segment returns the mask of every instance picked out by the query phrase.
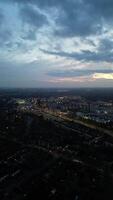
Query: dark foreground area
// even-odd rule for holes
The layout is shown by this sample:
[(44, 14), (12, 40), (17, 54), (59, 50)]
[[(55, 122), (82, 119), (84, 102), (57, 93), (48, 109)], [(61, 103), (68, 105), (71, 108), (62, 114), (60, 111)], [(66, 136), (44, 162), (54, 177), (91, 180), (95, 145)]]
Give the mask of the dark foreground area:
[(36, 115), (30, 113), (18, 111), (16, 105), (6, 98), (1, 100), (0, 115), (0, 200), (29, 200), (33, 199), (60, 200), (100, 200), (113, 199), (113, 138), (100, 132), (81, 125), (58, 120), (54, 119), (51, 117), (46, 117), (40, 113)]

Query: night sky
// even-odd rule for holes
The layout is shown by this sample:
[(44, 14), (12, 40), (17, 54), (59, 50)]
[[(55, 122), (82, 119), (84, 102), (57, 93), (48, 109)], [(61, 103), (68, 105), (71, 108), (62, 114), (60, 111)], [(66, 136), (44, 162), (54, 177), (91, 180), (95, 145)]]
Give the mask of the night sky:
[(113, 0), (0, 0), (0, 87), (21, 87), (25, 88), (40, 87), (109, 87), (113, 86)]

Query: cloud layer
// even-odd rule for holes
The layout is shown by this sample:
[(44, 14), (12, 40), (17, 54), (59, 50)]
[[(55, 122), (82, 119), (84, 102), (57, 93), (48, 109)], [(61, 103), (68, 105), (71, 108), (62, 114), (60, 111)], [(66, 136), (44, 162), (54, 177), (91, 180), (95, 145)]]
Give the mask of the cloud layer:
[[(74, 87), (73, 78), (76, 78), (79, 87), (79, 83), (83, 82), (83, 85), (88, 85), (89, 76), (93, 86), (100, 86), (103, 82), (108, 85), (112, 86), (113, 62), (113, 0), (44, 0), (0, 0), (0, 57), (1, 61), (0, 66), (0, 79), (6, 80), (4, 85), (9, 85), (8, 83), (13, 81), (7, 79), (7, 73), (12, 74), (18, 79), (18, 83), (25, 79), (17, 76), (24, 71), (32, 76), (28, 76), (27, 82), (31, 83), (31, 86), (38, 83), (40, 85), (49, 87), (51, 81), (61, 87), (57, 80), (62, 79), (62, 83), (67, 87), (66, 83), (72, 82), (72, 86)], [(7, 66), (5, 70), (3, 74), (3, 66)], [(17, 65), (18, 67), (18, 72), (15, 71)], [(16, 84), (16, 79), (12, 82)], [(94, 82), (95, 79), (100, 81)], [(108, 82), (106, 82), (106, 78)]]

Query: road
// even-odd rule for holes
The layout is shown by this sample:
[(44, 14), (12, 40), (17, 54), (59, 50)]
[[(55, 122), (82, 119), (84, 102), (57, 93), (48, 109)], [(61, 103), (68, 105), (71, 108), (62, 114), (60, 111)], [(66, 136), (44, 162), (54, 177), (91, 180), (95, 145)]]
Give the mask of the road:
[(60, 115), (50, 111), (45, 110), (47, 111), (43, 110), (45, 109), (41, 110), (43, 109), (33, 110), (32, 108), (32, 111), (28, 111), (28, 112), (39, 116), (40, 115), (41, 115), (45, 118), (50, 119), (53, 121), (57, 121), (55, 122), (60, 123), (60, 127), (61, 125), (64, 126), (66, 128), (71, 130), (74, 131), (78, 132), (78, 130), (73, 129), (69, 127), (67, 126), (69, 125), (65, 125), (63, 124), (64, 120), (66, 122), (73, 122), (73, 123), (81, 125), (86, 127), (92, 129), (96, 130), (103, 134), (103, 133), (109, 135), (113, 137), (113, 131), (111, 131), (107, 129), (102, 128), (92, 124), (89, 124), (85, 122), (83, 122), (79, 120), (70, 118), (66, 116)]

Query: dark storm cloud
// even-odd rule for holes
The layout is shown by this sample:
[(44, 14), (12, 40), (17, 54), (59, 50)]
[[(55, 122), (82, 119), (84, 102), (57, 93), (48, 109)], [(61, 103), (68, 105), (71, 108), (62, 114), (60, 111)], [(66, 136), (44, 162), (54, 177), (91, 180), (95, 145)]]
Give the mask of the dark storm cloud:
[(99, 48), (97, 48), (101, 51), (107, 51), (105, 52), (109, 51), (112, 51), (113, 49), (113, 40), (111, 40), (107, 38), (103, 39), (101, 39), (100, 42)]
[[(97, 34), (102, 32), (104, 27), (105, 23), (112, 23), (113, 17), (113, 11), (112, 13), (113, 7), (113, 1), (111, 0), (28, 0), (11, 0), (7, 2), (15, 2), (19, 4), (22, 4), (27, 7), (29, 4), (29, 6), (33, 5), (37, 6), (42, 9), (46, 9), (47, 12), (50, 8), (55, 8), (58, 10), (58, 14), (55, 21), (56, 23), (56, 29), (54, 32), (55, 35), (63, 37), (83, 36), (87, 36)], [(36, 13), (33, 14), (32, 12), (28, 10), (27, 15), (28, 19), (27, 20), (32, 23), (39, 25), (36, 23), (39, 23), (35, 20), (36, 16)], [(32, 17), (34, 14), (34, 21), (33, 23)], [(32, 15), (30, 19), (28, 15)], [(43, 19), (42, 22), (43, 24)]]
[[(95, 16), (97, 12), (98, 13), (105, 18), (105, 17), (109, 17), (113, 16), (113, 11), (112, 13), (113, 5), (113, 1), (111, 0), (7, 0), (5, 1), (10, 3), (10, 2), (22, 4), (32, 4), (37, 5), (43, 8), (46, 7), (60, 7), (67, 12), (71, 9), (72, 10), (81, 7), (79, 8), (83, 11), (85, 11), (81, 9), (84, 8), (86, 9), (89, 8), (92, 10), (90, 11), (95, 10)], [(0, 0), (3, 2), (4, 2), (4, 0)]]
[(10, 39), (11, 35), (11, 31), (7, 29), (8, 28), (4, 26), (6, 22), (5, 21), (5, 17), (2, 9), (0, 9), (0, 45), (3, 46), (5, 42), (6, 42)]
[[(57, 9), (57, 13), (55, 19), (55, 28), (54, 32), (55, 36), (66, 37), (81, 36), (84, 40), (89, 38), (86, 36), (92, 35), (101, 34), (107, 23), (108, 24), (113, 25), (113, 0), (9, 0), (5, 0), (8, 2), (14, 2), (18, 5), (23, 22), (29, 24), (30, 29), (23, 34), (23, 39), (27, 39), (34, 40), (36, 39), (36, 35), (37, 29), (42, 27), (43, 25), (47, 25), (48, 23), (47, 19), (45, 15), (39, 12), (37, 8), (42, 11), (46, 11), (51, 17), (51, 13), (49, 9), (53, 7), (53, 10), (51, 9), (54, 13), (54, 8)], [(112, 50), (112, 46), (113, 42), (108, 39), (100, 40), (100, 45), (96, 52), (88, 51), (82, 51), (79, 53), (71, 53), (60, 51), (62, 52), (56, 51), (51, 51), (43, 50), (43, 52), (54, 55), (59, 56), (80, 60), (91, 61), (106, 61), (111, 62), (113, 61)], [(91, 41), (88, 42), (95, 47), (95, 44)]]
[(74, 77), (87, 76), (92, 75), (96, 73), (102, 73), (106, 74), (113, 73), (113, 70), (106, 69), (102, 69), (98, 70), (99, 69), (95, 70), (89, 70), (91, 69), (82, 70), (84, 69), (79, 70), (75, 69), (77, 70), (69, 70), (59, 71), (61, 70), (57, 71), (52, 71), (48, 72), (49, 77), (50, 76), (57, 77), (63, 77), (61, 78), (66, 77)]
[(35, 33), (34, 29), (30, 30), (28, 30), (26, 34), (25, 32), (24, 35), (22, 38), (25, 40), (34, 40), (35, 42), (36, 38), (36, 31)]
[[(65, 7), (61, 7), (63, 8), (63, 12), (61, 12), (61, 13), (57, 19), (56, 22), (58, 26), (62, 28), (58, 28), (57, 29), (55, 32), (55, 34), (63, 37), (83, 36), (87, 36), (93, 34), (101, 33), (102, 27), (102, 21), (98, 19), (98, 16), (93, 13), (88, 5), (80, 2), (76, 2), (76, 1), (70, 5), (68, 2)], [(98, 24), (97, 21), (98, 20)]]
[(0, 45), (3, 41), (3, 43), (9, 41), (9, 40), (11, 36), (11, 32), (8, 30), (1, 29), (0, 32)]
[(93, 11), (94, 10), (97, 12), (95, 13), (101, 16), (105, 19), (112, 19), (113, 17), (113, 0), (84, 0), (84, 3), (89, 4)]
[(113, 1), (111, 0), (91, 0), (75, 1), (71, 0), (73, 1), (65, 1), (65, 2), (62, 6), (62, 8), (63, 12), (61, 12), (57, 20), (58, 26), (59, 24), (62, 28), (57, 30), (56, 33), (58, 35), (69, 37), (76, 36), (85, 36), (99, 34), (102, 32), (106, 24), (113, 25)]
[(4, 16), (1, 9), (0, 10), (0, 26), (1, 26), (3, 22)]
[(45, 15), (42, 14), (37, 11), (34, 7), (28, 5), (23, 7), (22, 7), (20, 11), (21, 16), (24, 22), (30, 24), (30, 25), (35, 27), (38, 28), (39, 28), (48, 23), (46, 18)]

